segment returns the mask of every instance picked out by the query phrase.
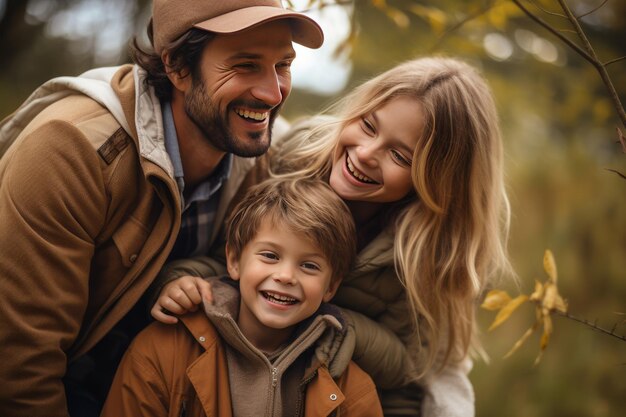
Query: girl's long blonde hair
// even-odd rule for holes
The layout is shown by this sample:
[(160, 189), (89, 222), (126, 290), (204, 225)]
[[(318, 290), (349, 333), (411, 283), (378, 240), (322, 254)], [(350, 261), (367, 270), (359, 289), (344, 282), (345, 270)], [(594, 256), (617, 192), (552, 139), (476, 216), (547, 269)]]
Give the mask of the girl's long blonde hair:
[(413, 158), (411, 173), (416, 198), (402, 206), (395, 220), (394, 258), (396, 271), (405, 288), (413, 323), (423, 344), (429, 344), (421, 372), (426, 373), (437, 361), (443, 366), (452, 359), (459, 359), (467, 354), (473, 339), (476, 301), (488, 282), (500, 273), (510, 271), (506, 250), (509, 226), (510, 210), (503, 179), (503, 151), (496, 110), (490, 90), (481, 76), (470, 66), (456, 59), (433, 57), (412, 60), (401, 64), (362, 84), (329, 109), (330, 117), (317, 124), (299, 139), (287, 141), (274, 158), (274, 173), (278, 175), (292, 175), (328, 178), (333, 154), (339, 134), (345, 125), (373, 111), (396, 97), (405, 96), (414, 98), (421, 103), (426, 118), (424, 131), (418, 139)]

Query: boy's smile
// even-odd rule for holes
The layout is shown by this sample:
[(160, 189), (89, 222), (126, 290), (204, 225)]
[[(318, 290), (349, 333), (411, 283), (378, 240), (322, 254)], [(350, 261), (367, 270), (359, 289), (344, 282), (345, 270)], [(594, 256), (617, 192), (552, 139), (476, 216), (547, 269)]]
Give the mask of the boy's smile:
[(252, 240), (245, 245), (238, 259), (228, 251), (228, 270), (232, 278), (240, 281), (241, 302), (237, 322), (245, 337), (261, 350), (270, 351), (274, 350), (289, 339), (295, 325), (313, 315), (323, 301), (330, 301), (338, 284), (331, 285), (332, 270), (321, 249), (300, 232), (294, 232), (283, 225), (275, 225), (269, 220), (264, 222)]

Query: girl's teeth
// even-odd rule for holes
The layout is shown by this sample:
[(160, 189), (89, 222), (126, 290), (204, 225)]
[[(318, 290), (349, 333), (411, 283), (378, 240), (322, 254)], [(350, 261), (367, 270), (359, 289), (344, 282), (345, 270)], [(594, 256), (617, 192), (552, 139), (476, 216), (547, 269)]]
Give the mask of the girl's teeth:
[(353, 176), (357, 178), (363, 182), (370, 183), (374, 183), (374, 181), (368, 177), (365, 176), (356, 170), (351, 161), (348, 157), (347, 159), (347, 164), (349, 171)]

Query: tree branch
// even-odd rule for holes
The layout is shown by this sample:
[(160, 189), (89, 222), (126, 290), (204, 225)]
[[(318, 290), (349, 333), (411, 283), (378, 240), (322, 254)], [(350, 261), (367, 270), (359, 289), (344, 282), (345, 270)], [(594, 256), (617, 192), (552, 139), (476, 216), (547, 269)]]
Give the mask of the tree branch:
[(612, 330), (607, 330), (598, 326), (597, 326), (596, 322), (592, 323), (584, 319), (581, 319), (571, 315), (570, 313), (564, 313), (557, 311), (557, 315), (558, 314), (569, 319), (585, 325), (591, 328), (600, 332), (618, 339), (619, 340), (626, 342), (626, 336), (622, 335), (618, 335), (615, 331), (618, 325), (613, 326)]
[(626, 59), (626, 56), (622, 56), (622, 57), (617, 58), (606, 62), (602, 64), (605, 66), (605, 67), (619, 61)]
[(560, 13), (552, 12), (542, 7), (537, 1), (533, 0), (529, 0), (533, 5), (545, 13), (549, 15), (551, 15), (566, 19), (568, 17)]
[(603, 7), (608, 1), (609, 0), (604, 0), (600, 5), (589, 11), (585, 13), (578, 16), (577, 15), (577, 19), (580, 19), (584, 17), (593, 13)]
[(539, 17), (534, 14), (523, 5), (520, 0), (512, 0), (527, 16), (540, 25), (556, 36), (562, 41), (588, 61), (593, 64), (593, 58), (583, 49), (568, 38), (566, 37), (548, 23)]
[(544, 20), (534, 14), (521, 3), (521, 0), (512, 0), (527, 16), (546, 29), (561, 40), (595, 67), (607, 89), (614, 106), (623, 125), (626, 127), (626, 113), (619, 97), (606, 68), (598, 58), (592, 46), (577, 19), (573, 14), (564, 0), (558, 0), (560, 5), (576, 33), (583, 43), (584, 49), (565, 36)]
[(581, 26), (579, 22), (569, 8), (565, 0), (558, 0), (559, 3), (568, 17), (568, 19), (576, 31), (579, 37), (582, 41), (589, 55), (592, 59), (591, 62), (598, 72), (608, 91), (623, 125), (626, 127), (626, 113), (619, 97), (606, 68), (598, 58), (591, 44)]
[(475, 13), (471, 14), (459, 21), (453, 26), (442, 34), (434, 45), (430, 49), (431, 52), (438, 49), (448, 35), (456, 31), (469, 22), (488, 12), (494, 6), (495, 2), (494, 0), (490, 0), (481, 8), (476, 11)]

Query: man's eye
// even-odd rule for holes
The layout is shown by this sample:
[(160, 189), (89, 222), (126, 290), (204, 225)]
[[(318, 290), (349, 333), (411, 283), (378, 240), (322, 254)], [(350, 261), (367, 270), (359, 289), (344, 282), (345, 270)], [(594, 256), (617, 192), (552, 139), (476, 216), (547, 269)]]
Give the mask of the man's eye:
[(242, 62), (244, 63), (239, 63), (234, 65), (235, 68), (242, 69), (253, 69), (255, 68), (255, 64), (250, 62)]
[(289, 69), (291, 67), (292, 63), (291, 61), (285, 61), (287, 62), (282, 62), (276, 65), (277, 68), (285, 69)]

